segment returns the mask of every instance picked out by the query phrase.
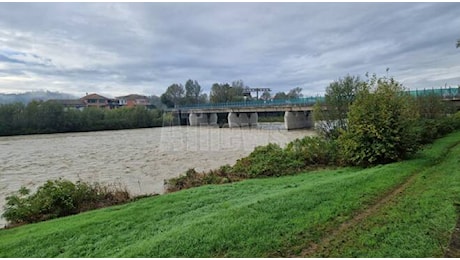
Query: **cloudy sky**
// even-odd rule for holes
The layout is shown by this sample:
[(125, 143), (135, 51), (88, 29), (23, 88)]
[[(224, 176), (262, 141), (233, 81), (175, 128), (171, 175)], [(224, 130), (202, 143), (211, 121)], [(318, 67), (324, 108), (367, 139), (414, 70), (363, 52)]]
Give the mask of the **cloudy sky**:
[(188, 79), (197, 80), (207, 92), (214, 82), (230, 82), (241, 79), (249, 87), (270, 87), (274, 93), (301, 86), (304, 95), (322, 94), (330, 82), (348, 74), (364, 76), (366, 72), (386, 75), (386, 68), (390, 68), (389, 74), (410, 89), (460, 85), (460, 48), (454, 47), (460, 37), (460, 3), (46, 3), (0, 3), (0, 93), (16, 93), (35, 90), (46, 90), (70, 93), (78, 96), (95, 92), (111, 97), (133, 93), (149, 95), (160, 95), (173, 83), (184, 83)]

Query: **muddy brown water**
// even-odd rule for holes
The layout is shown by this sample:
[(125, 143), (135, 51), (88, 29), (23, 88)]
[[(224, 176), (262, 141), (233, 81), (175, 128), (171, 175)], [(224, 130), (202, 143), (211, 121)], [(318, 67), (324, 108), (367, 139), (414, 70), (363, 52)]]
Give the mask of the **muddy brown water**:
[[(310, 130), (285, 131), (279, 123), (266, 123), (255, 129), (237, 129), (206, 127), (189, 127), (185, 126), (97, 132), (0, 137), (0, 215), (2, 214), (6, 196), (24, 186), (33, 190), (48, 180), (63, 178), (75, 181), (80, 180), (90, 182), (98, 182), (106, 184), (120, 184), (134, 195), (160, 193), (164, 192), (164, 180), (178, 176), (190, 168), (195, 168), (198, 172), (217, 168), (225, 164), (233, 165), (238, 159), (247, 155), (257, 146), (272, 143), (276, 143), (282, 146), (295, 139), (315, 134)], [(7, 222), (0, 217), (0, 228)]]

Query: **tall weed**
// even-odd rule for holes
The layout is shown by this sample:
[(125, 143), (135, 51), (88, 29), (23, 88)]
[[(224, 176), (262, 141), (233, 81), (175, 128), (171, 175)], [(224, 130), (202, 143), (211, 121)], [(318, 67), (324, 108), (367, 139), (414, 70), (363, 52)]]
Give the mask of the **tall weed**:
[(74, 214), (93, 209), (122, 203), (130, 200), (130, 195), (126, 190), (118, 186), (105, 186), (97, 183), (93, 184), (78, 181), (75, 184), (68, 180), (58, 179), (60, 180), (49, 180), (37, 189), (35, 193), (31, 194), (29, 189), (22, 187), (17, 193), (7, 197), (5, 209), (3, 216), (9, 223), (14, 225), (26, 223), (32, 223), (60, 217)]

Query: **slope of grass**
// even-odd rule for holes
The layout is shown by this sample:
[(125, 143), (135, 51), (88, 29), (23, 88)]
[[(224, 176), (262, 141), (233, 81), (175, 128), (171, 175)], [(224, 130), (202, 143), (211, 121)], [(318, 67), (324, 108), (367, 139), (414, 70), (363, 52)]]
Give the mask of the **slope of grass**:
[[(399, 196), (385, 205), (371, 216), (352, 229), (334, 238), (329, 246), (317, 252), (316, 257), (396, 257), (400, 258), (413, 257), (443, 257), (456, 224), (460, 202), (460, 145), (448, 145), (450, 151), (434, 161), (434, 165), (426, 168), (417, 175), (413, 183)], [(444, 139), (439, 142), (446, 142), (450, 139)]]
[[(326, 170), (286, 177), (249, 180), (225, 185), (210, 185), (156, 197), (143, 199), (133, 203), (94, 211), (60, 219), (0, 231), (0, 257), (253, 257), (286, 256), (300, 254), (303, 248), (312, 243), (318, 243), (327, 234), (336, 229), (343, 223), (351, 220), (356, 213), (370, 206), (414, 175), (422, 182), (423, 176), (431, 178), (429, 172), (441, 170), (446, 164), (454, 164), (451, 169), (457, 176), (460, 162), (452, 159), (458, 150), (454, 145), (460, 141), (460, 132), (442, 139), (412, 160), (366, 169), (349, 168)], [(437, 181), (427, 181), (423, 184), (417, 184), (413, 191), (414, 197), (408, 197), (408, 203), (426, 188), (428, 196), (437, 197), (434, 201), (424, 201), (427, 205), (440, 203), (440, 199), (448, 201), (438, 207), (442, 208), (450, 203), (450, 207), (440, 212), (441, 218), (434, 220), (445, 233), (432, 232), (429, 236), (443, 245), (447, 244), (446, 238), (455, 224), (456, 216), (451, 200), (458, 199), (458, 179), (454, 176), (444, 180), (445, 175), (435, 175)], [(409, 239), (395, 240), (402, 253), (392, 255), (391, 247), (383, 248), (365, 244), (371, 233), (356, 226), (354, 234), (357, 242), (350, 245), (336, 245), (344, 251), (334, 251), (339, 255), (359, 242), (363, 245), (357, 248), (360, 256), (376, 255), (395, 256), (411, 254), (410, 248), (421, 245)], [(373, 228), (385, 230), (393, 227), (385, 223), (369, 222), (369, 231)], [(426, 215), (420, 214), (418, 221), (429, 222), (438, 211)], [(425, 250), (422, 256), (439, 256), (439, 250)], [(393, 213), (400, 223), (405, 222), (406, 214)], [(412, 232), (408, 223), (406, 232)], [(446, 153), (449, 147), (453, 147), (450, 153)], [(442, 185), (444, 190), (437, 192)]]

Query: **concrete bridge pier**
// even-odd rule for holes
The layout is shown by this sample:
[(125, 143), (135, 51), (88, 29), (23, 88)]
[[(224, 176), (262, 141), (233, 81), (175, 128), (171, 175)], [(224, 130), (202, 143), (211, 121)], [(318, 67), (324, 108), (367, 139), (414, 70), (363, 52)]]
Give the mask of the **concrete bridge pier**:
[(258, 114), (255, 112), (246, 113), (242, 112), (239, 113), (235, 112), (229, 112), (228, 116), (228, 120), (229, 128), (244, 127), (252, 127), (257, 126), (258, 122)]
[(190, 126), (201, 126), (206, 125), (204, 126), (213, 125), (217, 125), (217, 113), (191, 113), (190, 112), (189, 117)]
[(314, 124), (312, 118), (311, 111), (286, 111), (284, 117), (285, 128), (288, 130), (294, 129), (309, 128), (313, 127)]

